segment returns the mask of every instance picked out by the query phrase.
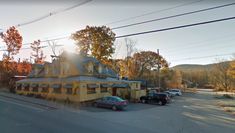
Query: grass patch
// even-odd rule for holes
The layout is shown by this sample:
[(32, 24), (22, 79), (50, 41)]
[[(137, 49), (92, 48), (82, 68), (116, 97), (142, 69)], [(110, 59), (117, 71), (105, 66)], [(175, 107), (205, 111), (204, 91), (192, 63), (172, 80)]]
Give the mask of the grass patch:
[(234, 99), (235, 97), (233, 95), (229, 94), (225, 94), (221, 95), (215, 95), (214, 98), (219, 99)]
[(219, 106), (223, 108), (223, 110), (230, 113), (235, 115), (235, 100), (230, 100), (232, 99), (228, 100), (230, 99), (220, 99), (218, 103)]
[(187, 88), (182, 90), (184, 91), (182, 92), (191, 93), (196, 93), (197, 91), (197, 89), (195, 88)]

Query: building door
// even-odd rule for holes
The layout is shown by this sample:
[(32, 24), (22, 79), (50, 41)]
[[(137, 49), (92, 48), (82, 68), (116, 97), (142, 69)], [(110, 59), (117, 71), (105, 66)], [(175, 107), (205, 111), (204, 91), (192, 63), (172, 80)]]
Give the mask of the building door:
[(112, 96), (116, 96), (117, 94), (117, 88), (112, 88)]

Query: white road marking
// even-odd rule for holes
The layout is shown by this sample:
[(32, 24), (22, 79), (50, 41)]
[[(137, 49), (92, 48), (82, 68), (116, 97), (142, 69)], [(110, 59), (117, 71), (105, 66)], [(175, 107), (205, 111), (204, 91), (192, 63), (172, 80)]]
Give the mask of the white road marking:
[(25, 104), (21, 104), (16, 102), (4, 100), (5, 99), (0, 99), (0, 101), (13, 104), (23, 107), (24, 107), (36, 110), (39, 112), (43, 112), (45, 110), (31, 106)]

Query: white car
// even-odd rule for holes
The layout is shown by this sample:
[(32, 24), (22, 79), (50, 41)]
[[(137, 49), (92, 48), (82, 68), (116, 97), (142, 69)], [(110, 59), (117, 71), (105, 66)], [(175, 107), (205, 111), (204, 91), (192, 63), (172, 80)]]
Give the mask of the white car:
[(181, 90), (177, 89), (170, 89), (169, 92), (174, 95), (179, 96), (183, 95), (182, 94)]

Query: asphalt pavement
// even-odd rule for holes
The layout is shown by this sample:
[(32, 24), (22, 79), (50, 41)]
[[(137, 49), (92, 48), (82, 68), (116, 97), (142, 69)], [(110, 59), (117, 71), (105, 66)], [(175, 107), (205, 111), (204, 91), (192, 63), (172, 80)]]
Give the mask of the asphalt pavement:
[[(199, 93), (193, 94), (183, 94), (183, 96), (175, 97), (171, 103), (165, 106), (143, 104), (139, 103), (132, 103), (123, 111), (113, 111), (108, 109), (89, 107), (83, 107), (74, 109), (67, 107), (54, 105), (53, 103), (39, 99), (22, 97), (22, 96), (9, 95), (10, 97), (14, 97), (14, 99), (6, 97), (0, 95), (0, 132), (3, 133), (76, 133), (132, 133), (222, 133), (235, 133), (235, 116), (225, 112), (217, 106), (211, 94), (207, 91), (200, 90)], [(48, 108), (48, 106), (52, 106), (54, 108)]]

